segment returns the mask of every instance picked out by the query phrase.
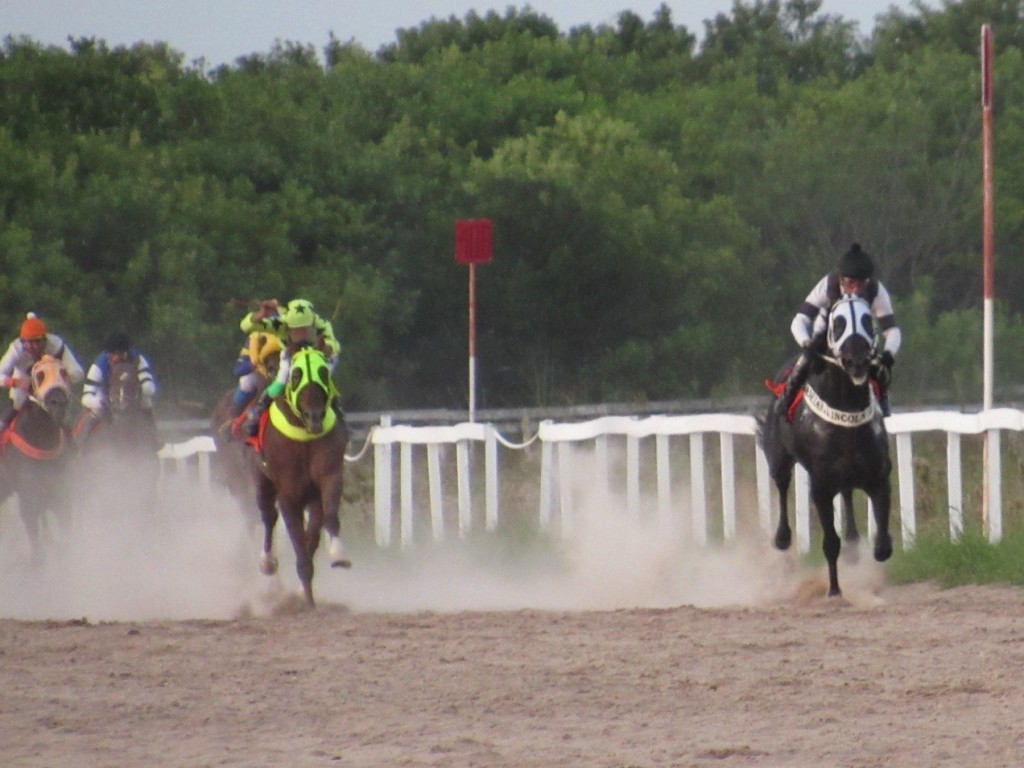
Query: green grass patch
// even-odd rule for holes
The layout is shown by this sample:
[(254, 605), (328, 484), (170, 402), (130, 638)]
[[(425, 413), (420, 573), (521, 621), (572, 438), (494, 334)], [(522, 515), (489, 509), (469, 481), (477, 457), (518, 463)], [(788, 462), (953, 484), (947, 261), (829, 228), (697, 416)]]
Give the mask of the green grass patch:
[(913, 548), (895, 554), (887, 570), (888, 581), (899, 584), (924, 581), (934, 581), (944, 588), (975, 584), (1003, 584), (1024, 585), (1024, 533), (1010, 536), (993, 545), (981, 533), (965, 533), (957, 543), (939, 535), (920, 537)]

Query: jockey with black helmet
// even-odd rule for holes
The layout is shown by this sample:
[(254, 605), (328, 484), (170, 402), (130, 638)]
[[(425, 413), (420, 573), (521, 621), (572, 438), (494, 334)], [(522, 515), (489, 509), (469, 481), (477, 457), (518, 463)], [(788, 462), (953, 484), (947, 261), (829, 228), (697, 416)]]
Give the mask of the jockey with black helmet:
[(84, 413), (76, 432), (76, 438), (79, 444), (83, 443), (90, 433), (98, 420), (103, 417), (107, 407), (109, 392), (108, 382), (112, 364), (123, 362), (135, 362), (140, 389), (142, 407), (146, 410), (152, 410), (157, 387), (148, 359), (132, 346), (129, 336), (123, 331), (118, 330), (110, 333), (104, 341), (102, 350), (88, 369), (81, 399)]
[(901, 346), (901, 332), (895, 321), (891, 298), (883, 284), (874, 278), (874, 265), (870, 256), (862, 250), (857, 242), (839, 259), (836, 270), (823, 277), (808, 294), (791, 322), (791, 333), (803, 351), (789, 373), (784, 391), (775, 405), (784, 415), (809, 375), (809, 363), (813, 356), (823, 350), (829, 312), (834, 304), (845, 296), (859, 296), (869, 303), (876, 325), (876, 333), (880, 333), (879, 344), (872, 366), (872, 376), (879, 385), (881, 410), (885, 416), (890, 415), (887, 393), (890, 382), (894, 356)]

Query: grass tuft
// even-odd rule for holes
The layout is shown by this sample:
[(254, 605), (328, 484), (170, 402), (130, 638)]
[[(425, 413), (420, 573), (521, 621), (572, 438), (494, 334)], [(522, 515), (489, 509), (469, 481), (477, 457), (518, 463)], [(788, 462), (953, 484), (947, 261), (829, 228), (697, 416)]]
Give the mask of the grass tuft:
[(906, 583), (922, 581), (934, 581), (944, 588), (976, 584), (1003, 584), (1024, 585), (1024, 534), (1008, 536), (996, 544), (991, 543), (980, 533), (965, 533), (957, 543), (940, 535), (921, 537), (911, 549), (896, 554), (887, 570), (888, 580), (892, 583)]

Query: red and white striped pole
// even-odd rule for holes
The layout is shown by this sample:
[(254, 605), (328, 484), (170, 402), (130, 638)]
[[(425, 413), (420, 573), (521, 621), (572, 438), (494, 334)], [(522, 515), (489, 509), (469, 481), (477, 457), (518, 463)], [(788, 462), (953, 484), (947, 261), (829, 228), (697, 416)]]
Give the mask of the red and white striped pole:
[(489, 262), (492, 257), (492, 222), (488, 219), (462, 219), (455, 222), (455, 249), (456, 263), (467, 265), (469, 269), (468, 300), (468, 340), (469, 344), (468, 357), (468, 419), (471, 423), (475, 421), (476, 409), (476, 277), (475, 265)]
[(993, 251), (993, 193), (992, 120), (993, 87), (992, 78), (992, 34), (991, 25), (982, 25), (981, 34), (982, 105), (983, 195), (983, 276), (984, 314), (984, 347), (983, 364), (984, 380), (983, 406), (986, 411), (992, 407), (993, 349), (993, 310), (994, 288)]
[[(994, 261), (992, 116), (993, 98), (992, 25), (984, 24), (981, 29), (981, 75), (983, 196), (983, 413), (992, 408), (993, 395)], [(982, 519), (990, 541), (995, 542), (1001, 538), (1001, 502), (998, 489), (998, 479), (992, 476), (990, 455), (999, 452), (999, 433), (993, 430), (986, 430), (983, 440)]]

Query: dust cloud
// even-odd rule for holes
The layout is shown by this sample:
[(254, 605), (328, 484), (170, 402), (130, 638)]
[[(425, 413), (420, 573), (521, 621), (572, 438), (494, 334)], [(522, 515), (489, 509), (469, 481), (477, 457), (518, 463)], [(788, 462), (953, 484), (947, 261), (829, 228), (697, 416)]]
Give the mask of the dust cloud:
[[(627, 515), (622, 498), (595, 493), (584, 476), (574, 479), (577, 500), (571, 537), (551, 537), (547, 546), (519, 552), (495, 547), (493, 534), (438, 544), (424, 541), (405, 551), (367, 546), (351, 550), (352, 570), (331, 570), (320, 547), (313, 587), (320, 606), (340, 606), (355, 612), (434, 612), (539, 610), (609, 610), (635, 608), (757, 606), (806, 599), (825, 593), (823, 569), (803, 565), (800, 556), (771, 549), (767, 534), (746, 535), (735, 543), (699, 546), (689, 540), (690, 518), (684, 508), (676, 522), (659, 521), (648, 499), (640, 515)], [(255, 509), (248, 517), (221, 488), (202, 487), (185, 476), (165, 478), (155, 500), (131, 482), (139, 473), (120, 471), (116, 476), (79, 479), (74, 517), (70, 531), (48, 524), (45, 562), (34, 566), (15, 499), (0, 506), (0, 617), (29, 620), (143, 621), (148, 620), (227, 619), (272, 613), (286, 596), (293, 600), (299, 589), (290, 545), (282, 523), (276, 531), (275, 550), (281, 562), (278, 575), (260, 575), (257, 563), (263, 540)], [(862, 553), (860, 564), (841, 563), (840, 574), (847, 599), (854, 604), (873, 604), (882, 578), (880, 568)]]

